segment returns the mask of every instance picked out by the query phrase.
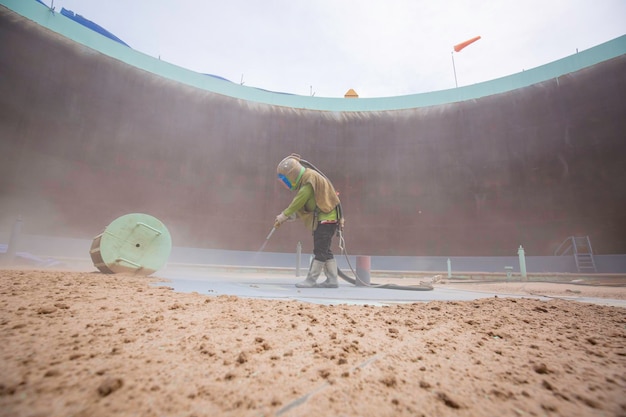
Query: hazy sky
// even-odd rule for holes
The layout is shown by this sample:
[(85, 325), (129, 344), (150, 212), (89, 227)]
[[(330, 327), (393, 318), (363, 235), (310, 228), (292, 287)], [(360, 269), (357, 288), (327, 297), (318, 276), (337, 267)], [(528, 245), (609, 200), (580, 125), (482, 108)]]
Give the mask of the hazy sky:
[[(380, 97), (420, 93), (456, 87), (452, 59), (453, 45), (476, 36), (483, 37), (454, 56), (458, 85), (463, 86), (493, 79), (536, 67), (573, 54), (626, 34), (626, 0), (429, 0), (224, 0), (220, 1), (208, 0), (54, 0), (56, 11), (64, 7), (104, 27), (136, 50), (197, 72), (214, 74), (245, 85), (281, 92), (322, 97), (341, 97), (351, 87), (362, 97)], [(52, 0), (43, 0), (49, 6)]]

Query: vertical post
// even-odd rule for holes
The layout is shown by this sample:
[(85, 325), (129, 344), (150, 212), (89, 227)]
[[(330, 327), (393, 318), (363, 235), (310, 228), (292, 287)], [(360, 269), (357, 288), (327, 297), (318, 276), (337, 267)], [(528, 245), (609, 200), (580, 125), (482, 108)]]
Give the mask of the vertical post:
[(525, 259), (525, 252), (521, 244), (518, 250), (518, 252), (520, 268), (520, 271), (522, 278), (527, 278), (526, 266)]
[(448, 278), (451, 278), (451, 262), (449, 257), (447, 260), (447, 264)]
[(370, 284), (370, 280), (371, 258), (368, 256), (357, 256), (356, 263), (356, 286), (367, 286)]
[(458, 85), (456, 72), (454, 58), (454, 51), (452, 51), (451, 53), (453, 68), (455, 81), (455, 85), (458, 89)]
[(300, 275), (301, 257), (301, 253), (302, 247), (301, 242), (298, 242), (297, 246), (296, 257), (296, 277), (299, 277)]
[(19, 215), (17, 219), (13, 224), (8, 244), (7, 251), (6, 256), (7, 254), (7, 260), (10, 264), (14, 262), (16, 253), (18, 249), (21, 232), (22, 224), (22, 219)]

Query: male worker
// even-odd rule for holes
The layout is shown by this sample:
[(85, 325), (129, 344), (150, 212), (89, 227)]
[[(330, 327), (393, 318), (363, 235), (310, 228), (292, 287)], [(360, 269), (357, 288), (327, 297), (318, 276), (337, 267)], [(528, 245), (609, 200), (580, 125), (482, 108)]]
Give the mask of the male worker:
[[(333, 186), (329, 180), (316, 170), (302, 165), (300, 156), (292, 153), (278, 164), (277, 170), (278, 180), (290, 190), (297, 192), (290, 205), (275, 218), (275, 228), (288, 220), (294, 220), (296, 216), (303, 220), (307, 228), (313, 231), (314, 249), (314, 258), (305, 280), (296, 284), (297, 288), (338, 288), (337, 265), (331, 250), (331, 243), (333, 235), (339, 226), (340, 216), (339, 199)], [(323, 269), (327, 278), (327, 280), (319, 284), (315, 284), (318, 278)]]

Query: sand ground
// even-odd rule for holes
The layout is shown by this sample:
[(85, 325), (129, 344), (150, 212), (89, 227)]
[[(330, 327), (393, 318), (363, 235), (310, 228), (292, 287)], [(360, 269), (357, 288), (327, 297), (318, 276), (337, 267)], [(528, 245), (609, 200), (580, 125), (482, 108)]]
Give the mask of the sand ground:
[[(500, 293), (504, 295), (463, 302), (439, 301), (388, 306), (318, 305), (296, 301), (249, 299), (232, 296), (209, 296), (196, 293), (177, 293), (156, 278), (81, 272), (0, 270), (0, 416), (15, 416), (321, 416), (626, 416), (626, 309), (559, 298), (594, 297), (626, 300), (626, 288), (540, 283), (440, 283), (436, 285)], [(550, 297), (541, 301), (532, 297), (533, 293)], [(503, 294), (529, 295), (521, 299)]]

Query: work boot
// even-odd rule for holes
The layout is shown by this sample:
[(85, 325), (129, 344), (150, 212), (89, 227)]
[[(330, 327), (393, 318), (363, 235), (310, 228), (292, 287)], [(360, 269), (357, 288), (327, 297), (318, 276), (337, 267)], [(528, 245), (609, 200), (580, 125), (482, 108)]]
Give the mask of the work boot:
[(304, 281), (295, 284), (296, 287), (301, 288), (312, 288), (316, 286), (316, 282), (324, 267), (324, 262), (314, 259), (311, 265), (306, 278)]
[(316, 287), (323, 288), (338, 288), (338, 273), (337, 264), (335, 259), (328, 259), (324, 264), (324, 271), (327, 278), (324, 282), (316, 285)]

